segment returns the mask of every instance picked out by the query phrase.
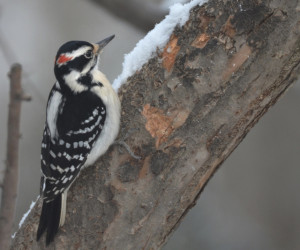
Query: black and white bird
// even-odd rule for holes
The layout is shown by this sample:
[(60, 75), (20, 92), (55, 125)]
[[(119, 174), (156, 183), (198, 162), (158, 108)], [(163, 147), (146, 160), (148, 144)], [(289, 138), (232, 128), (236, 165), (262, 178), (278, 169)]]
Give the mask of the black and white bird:
[(91, 43), (83, 41), (71, 41), (66, 43), (59, 48), (55, 60), (54, 72), (57, 80), (50, 93), (47, 105), (46, 119), (42, 142), (41, 157), (41, 167), (42, 173), (41, 184), (43, 204), (37, 235), (38, 240), (46, 230), (46, 246), (53, 240), (59, 227), (63, 225), (65, 220), (67, 194), (68, 190), (83, 168), (92, 164), (105, 152), (115, 139), (119, 131), (120, 115), (120, 102), (116, 93), (103, 73), (98, 70), (99, 52), (114, 38), (114, 34), (98, 43)]

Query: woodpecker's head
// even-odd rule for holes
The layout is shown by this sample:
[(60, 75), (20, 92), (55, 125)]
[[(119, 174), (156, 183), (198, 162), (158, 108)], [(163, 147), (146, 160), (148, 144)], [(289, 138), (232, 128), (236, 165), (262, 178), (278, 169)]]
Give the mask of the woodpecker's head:
[(99, 42), (95, 43), (91, 43), (83, 41), (70, 41), (62, 45), (59, 49), (55, 58), (55, 62), (54, 71), (56, 78), (60, 84), (62, 88), (66, 87), (75, 92), (79, 92), (87, 88), (90, 81), (83, 81), (77, 80), (86, 76), (97, 64), (98, 57), (103, 48), (115, 37), (113, 35)]

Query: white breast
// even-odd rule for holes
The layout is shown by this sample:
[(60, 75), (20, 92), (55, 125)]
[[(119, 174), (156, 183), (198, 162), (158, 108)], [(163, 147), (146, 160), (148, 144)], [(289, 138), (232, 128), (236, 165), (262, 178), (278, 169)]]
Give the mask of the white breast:
[(120, 121), (120, 112), (121, 108), (120, 101), (117, 94), (114, 90), (109, 82), (103, 73), (95, 69), (92, 73), (93, 81), (102, 83), (104, 87), (96, 86), (90, 89), (99, 96), (102, 100), (106, 107), (106, 119), (102, 130), (100, 135), (90, 153), (88, 156), (84, 166), (88, 166), (94, 163), (100, 156), (106, 152), (108, 148), (114, 141), (117, 136), (119, 131)]

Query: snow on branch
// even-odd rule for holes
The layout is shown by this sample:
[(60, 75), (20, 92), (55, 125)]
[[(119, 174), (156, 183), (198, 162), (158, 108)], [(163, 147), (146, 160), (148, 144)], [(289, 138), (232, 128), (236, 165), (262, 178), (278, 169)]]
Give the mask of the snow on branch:
[(189, 17), (190, 10), (194, 7), (198, 5), (202, 5), (208, 1), (206, 0), (194, 0), (190, 2), (185, 4), (177, 3), (170, 7), (170, 13), (158, 24), (142, 39), (137, 43), (135, 47), (130, 53), (125, 55), (123, 65), (123, 70), (121, 74), (115, 79), (113, 83), (113, 87), (118, 90), (122, 84), (126, 81), (126, 79), (132, 75), (154, 56), (157, 48), (160, 49), (164, 47), (168, 41), (174, 29), (177, 25), (182, 26), (185, 24)]
[[(30, 206), (28, 210), (22, 217), (19, 223), (19, 229), (20, 229), (27, 217), (35, 205), (38, 200), (40, 196), (38, 196), (36, 200), (37, 201), (32, 201)], [(16, 232), (10, 237), (13, 238), (14, 238), (16, 234)]]

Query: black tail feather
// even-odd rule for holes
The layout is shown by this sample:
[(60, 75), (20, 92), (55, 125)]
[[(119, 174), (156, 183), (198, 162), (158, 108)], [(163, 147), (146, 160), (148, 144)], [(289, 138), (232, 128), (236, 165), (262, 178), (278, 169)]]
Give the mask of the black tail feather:
[(37, 233), (37, 240), (38, 242), (40, 238), (44, 231), (46, 230), (47, 226), (47, 216), (49, 209), (49, 205), (50, 205), (49, 203), (45, 203), (45, 201), (43, 201), (42, 211), (41, 214), (38, 228)]
[(48, 245), (53, 241), (56, 234), (58, 230), (59, 226), (61, 210), (61, 194), (59, 194), (53, 201), (46, 203), (44, 200), (43, 203), (42, 210), (39, 225), (37, 232), (37, 241), (38, 241), (44, 232), (47, 231), (46, 240), (46, 245)]

